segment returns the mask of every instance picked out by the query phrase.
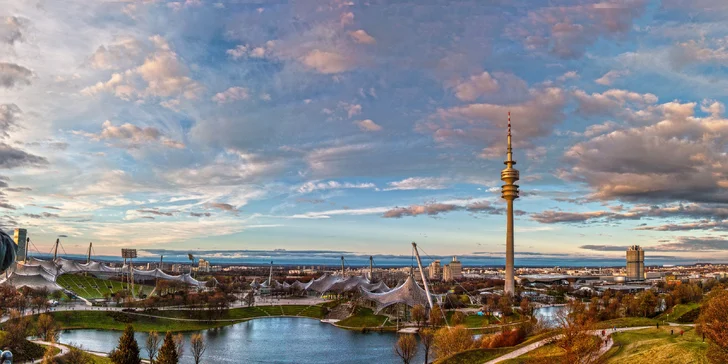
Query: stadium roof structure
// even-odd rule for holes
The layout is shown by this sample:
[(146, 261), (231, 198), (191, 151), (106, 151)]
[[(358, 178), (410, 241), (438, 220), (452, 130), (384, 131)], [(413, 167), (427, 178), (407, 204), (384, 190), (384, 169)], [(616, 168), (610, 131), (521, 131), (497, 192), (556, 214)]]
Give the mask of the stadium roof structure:
[[(111, 267), (95, 260), (85, 264), (62, 258), (58, 258), (54, 261), (31, 258), (30, 261), (24, 264), (17, 264), (15, 268), (10, 268), (7, 278), (4, 277), (0, 278), (0, 284), (9, 284), (17, 288), (25, 287), (38, 288), (46, 287), (50, 290), (62, 290), (63, 288), (56, 283), (57, 277), (63, 274), (72, 273), (89, 273), (95, 275), (101, 275), (118, 274), (129, 271), (129, 266), (119, 267)], [(159, 279), (180, 282), (189, 285), (199, 287), (204, 286), (207, 282), (198, 280), (186, 273), (177, 276), (167, 274), (158, 269), (147, 270), (133, 269), (134, 276), (147, 279)]]
[[(271, 282), (270, 286), (277, 289), (291, 289), (297, 291), (305, 291), (314, 292), (322, 295), (326, 293), (335, 293), (339, 294), (349, 292), (356, 292), (363, 290), (367, 292), (381, 293), (391, 290), (384, 282), (373, 283), (363, 276), (355, 276), (345, 277), (338, 275), (325, 274), (318, 278), (305, 283), (297, 280), (290, 284), (286, 282), (282, 283), (275, 280)], [(252, 288), (257, 289), (263, 287), (268, 287), (267, 282), (259, 283), (256, 278), (251, 284)]]
[(16, 288), (29, 287), (29, 288), (38, 289), (46, 288), (50, 291), (55, 291), (64, 290), (61, 286), (57, 284), (55, 280), (56, 276), (55, 272), (48, 271), (45, 266), (39, 264), (37, 265), (17, 265), (14, 267), (9, 269), (9, 273), (0, 280), (0, 284), (8, 284)]
[(379, 313), (386, 307), (400, 303), (406, 304), (408, 306), (413, 307), (416, 305), (421, 305), (427, 308), (428, 302), (427, 295), (424, 289), (419, 286), (412, 277), (408, 277), (408, 279), (401, 285), (386, 292), (378, 293), (368, 292), (362, 288), (361, 291), (362, 295), (367, 299), (374, 301), (376, 305), (375, 313)]

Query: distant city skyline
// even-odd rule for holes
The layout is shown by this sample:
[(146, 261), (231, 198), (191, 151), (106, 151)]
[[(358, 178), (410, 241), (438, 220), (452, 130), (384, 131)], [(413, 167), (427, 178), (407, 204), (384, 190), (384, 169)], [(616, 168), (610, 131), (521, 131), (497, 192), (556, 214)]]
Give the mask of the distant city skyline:
[(27, 228), (30, 252), (48, 253), (59, 236), (67, 253), (84, 254), (90, 241), (98, 255), (118, 255), (120, 248), (195, 250), (315, 250), (408, 256), (413, 240), (427, 253), (440, 256), (488, 254), (505, 259), (505, 202), (500, 195), (508, 110), (512, 112), (515, 159), (520, 171), (521, 194), (516, 205), (515, 258), (562, 257), (623, 261), (627, 246), (641, 245), (648, 263), (652, 256), (697, 261), (727, 262), (728, 174), (725, 66), (728, 6), (709, 0), (560, 1), (557, 5), (520, 0), (503, 5), (460, 3), (306, 1), (300, 2), (178, 2), (164, 1), (92, 2), (81, 0), (37, 3), (11, 0), (0, 11), (0, 228), (12, 234), (15, 228)]

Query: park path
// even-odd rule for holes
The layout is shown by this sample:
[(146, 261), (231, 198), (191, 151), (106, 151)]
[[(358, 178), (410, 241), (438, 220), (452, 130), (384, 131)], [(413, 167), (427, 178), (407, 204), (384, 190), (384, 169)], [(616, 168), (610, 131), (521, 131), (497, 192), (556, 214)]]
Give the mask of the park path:
[[(59, 344), (45, 341), (37, 340), (32, 341), (32, 342), (37, 344), (56, 347), (57, 348), (61, 350), (58, 354), (55, 355), (55, 357), (58, 357), (66, 354), (70, 352), (70, 349), (66, 346)], [(44, 360), (43, 359), (39, 359), (32, 362), (35, 363), (40, 363)]]
[[(491, 360), (483, 364), (493, 364), (516, 358), (541, 347), (554, 340), (558, 340), (562, 335), (556, 335), (531, 344), (499, 357)], [(612, 329), (606, 329), (604, 330), (607, 334), (611, 334), (619, 332), (651, 328), (655, 326), (643, 326), (639, 327), (631, 327)], [(613, 340), (610, 340), (608, 347), (602, 348), (600, 352), (600, 356), (610, 349), (613, 344)], [(595, 330), (590, 333), (600, 337), (602, 330)]]

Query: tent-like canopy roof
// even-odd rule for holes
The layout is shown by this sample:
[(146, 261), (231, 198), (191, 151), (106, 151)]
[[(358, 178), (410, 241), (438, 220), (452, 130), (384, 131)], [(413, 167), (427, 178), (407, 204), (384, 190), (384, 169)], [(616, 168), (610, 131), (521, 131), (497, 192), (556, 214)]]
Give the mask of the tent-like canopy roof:
[(427, 295), (424, 289), (419, 286), (412, 277), (408, 277), (408, 279), (401, 285), (387, 292), (381, 293), (374, 293), (361, 289), (362, 295), (366, 298), (376, 302), (376, 308), (375, 313), (378, 313), (385, 308), (394, 304), (403, 303), (408, 306), (413, 307), (418, 304), (427, 307), (428, 303)]

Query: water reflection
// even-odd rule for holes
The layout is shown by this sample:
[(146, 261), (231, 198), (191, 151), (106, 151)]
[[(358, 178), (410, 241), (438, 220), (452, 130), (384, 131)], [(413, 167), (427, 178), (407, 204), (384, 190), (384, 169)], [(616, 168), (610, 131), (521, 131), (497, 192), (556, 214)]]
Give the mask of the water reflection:
[[(254, 320), (230, 326), (202, 331), (208, 345), (203, 361), (211, 363), (392, 363), (401, 362), (394, 352), (395, 333), (363, 333), (340, 329), (316, 320), (299, 318), (267, 318)], [(110, 352), (117, 344), (121, 332), (94, 330), (72, 330), (62, 332), (59, 342), (63, 343), (81, 345), (88, 350), (102, 352)], [(189, 353), (189, 338), (192, 333), (184, 333), (187, 346), (181, 363), (186, 364), (193, 363)], [(136, 336), (144, 358), (146, 353), (143, 348), (147, 335), (139, 332)], [(417, 356), (413, 362), (423, 362), (424, 356), (421, 346)]]
[(549, 306), (545, 307), (538, 308), (534, 310), (534, 314), (538, 319), (539, 321), (544, 323), (548, 327), (554, 327), (558, 324), (557, 320), (557, 316), (556, 316), (558, 312), (564, 309), (564, 306)]

